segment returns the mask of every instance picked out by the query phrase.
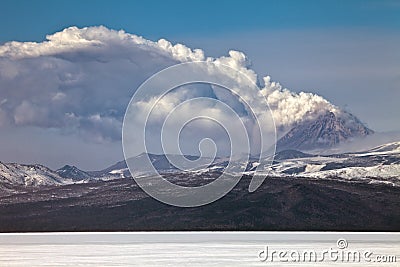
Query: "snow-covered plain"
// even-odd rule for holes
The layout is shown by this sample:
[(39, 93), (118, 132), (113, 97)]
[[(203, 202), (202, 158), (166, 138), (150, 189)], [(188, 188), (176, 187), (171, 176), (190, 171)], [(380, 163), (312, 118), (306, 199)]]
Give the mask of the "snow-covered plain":
[[(0, 237), (0, 266), (7, 266), (288, 266), (337, 266), (342, 264), (346, 266), (398, 266), (399, 257), (400, 235), (391, 233), (356, 233), (312, 232), (305, 233), (261, 232), (194, 232), (144, 233), (132, 232), (127, 234), (115, 233), (73, 233), (37, 234), (33, 236), (29, 234), (9, 234)], [(371, 254), (367, 262), (362, 256), (359, 261), (353, 262), (352, 258), (343, 262), (339, 259), (335, 261), (326, 257), (324, 261), (318, 262), (304, 260), (303, 262), (283, 262), (278, 260), (276, 254), (274, 260), (269, 259), (265, 261), (260, 260), (258, 255), (267, 245), (270, 251), (292, 251), (302, 253), (306, 251), (316, 251), (319, 260), (323, 250), (358, 252), (363, 253), (367, 251)], [(383, 256), (395, 256), (390, 260), (396, 262), (378, 263), (377, 258)], [(344, 239), (348, 247), (344, 249), (338, 249), (337, 244), (338, 239)]]

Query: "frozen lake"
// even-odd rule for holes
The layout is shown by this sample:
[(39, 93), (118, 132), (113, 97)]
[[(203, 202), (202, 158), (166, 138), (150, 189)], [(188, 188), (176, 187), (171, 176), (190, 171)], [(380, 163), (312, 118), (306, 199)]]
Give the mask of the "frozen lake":
[[(400, 258), (400, 233), (366, 233), (304, 232), (168, 232), (134, 232), (132, 233), (70, 233), (30, 234), (0, 234), (0, 266), (287, 266), (338, 266), (341, 262), (348, 266), (399, 266)], [(359, 261), (352, 262), (358, 258), (343, 258), (342, 252), (360, 253), (361, 257)], [(315, 251), (317, 258), (311, 261), (307, 258), (301, 258), (305, 251)], [(329, 257), (328, 252), (323, 259), (322, 255), (325, 250), (338, 251), (337, 259)], [(347, 246), (339, 249), (337, 240), (345, 241)], [(367, 252), (370, 253), (366, 259), (363, 254)], [(269, 254), (265, 260), (266, 247)], [(383, 260), (390, 261), (385, 263), (379, 262)], [(300, 256), (295, 263), (296, 255)], [(274, 250), (275, 254), (270, 256)]]

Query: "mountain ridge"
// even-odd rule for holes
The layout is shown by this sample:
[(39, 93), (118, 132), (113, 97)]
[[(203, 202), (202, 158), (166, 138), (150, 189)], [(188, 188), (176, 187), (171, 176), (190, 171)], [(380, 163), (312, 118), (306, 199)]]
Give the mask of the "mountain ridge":
[[(323, 155), (308, 154), (294, 150), (277, 151), (274, 161), (271, 166), (266, 166), (259, 170), (266, 175), (279, 176), (300, 176), (314, 178), (328, 178), (333, 177), (347, 179), (365, 179), (372, 176), (374, 181), (393, 182), (400, 185), (400, 142), (392, 142), (359, 152), (352, 152), (328, 155)], [(31, 165), (12, 163), (0, 163), (0, 184), (11, 185), (37, 186), (48, 185), (61, 185), (77, 183), (84, 183), (94, 181), (103, 181), (124, 178), (131, 178), (132, 176), (125, 161), (121, 161), (101, 171), (87, 172), (80, 170), (74, 166), (67, 165), (55, 171), (42, 165), (36, 164)], [(186, 175), (196, 175), (215, 172), (223, 172), (227, 165), (226, 159), (215, 160), (215, 161), (209, 165), (186, 172)], [(159, 172), (166, 173), (183, 173), (168, 163), (165, 155), (160, 155), (150, 154), (151, 160), (157, 163), (156, 167)], [(251, 174), (260, 163), (256, 159), (250, 159), (245, 173)], [(137, 157), (132, 158), (132, 160), (139, 160), (135, 164), (141, 164), (143, 158), (147, 154), (142, 154)], [(145, 173), (138, 173), (138, 175), (145, 175)], [(197, 158), (192, 155), (192, 159)]]

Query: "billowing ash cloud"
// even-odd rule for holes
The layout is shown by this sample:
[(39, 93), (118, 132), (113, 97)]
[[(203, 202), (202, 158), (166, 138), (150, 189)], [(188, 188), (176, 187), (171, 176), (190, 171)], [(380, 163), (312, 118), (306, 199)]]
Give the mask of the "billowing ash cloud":
[[(250, 67), (249, 61), (243, 53), (230, 50), (228, 56), (217, 58), (206, 57), (201, 49), (191, 49), (181, 44), (174, 45), (164, 39), (154, 42), (135, 35), (113, 30), (101, 26), (84, 28), (71, 27), (52, 35), (47, 36), (47, 40), (39, 43), (31, 42), (10, 42), (0, 46), (0, 127), (16, 126), (21, 127), (35, 127), (57, 129), (65, 133), (72, 132), (99, 142), (106, 140), (120, 140), (122, 120), (127, 105), (136, 88), (150, 76), (166, 67), (177, 63), (204, 60), (223, 63), (244, 73), (252, 80), (259, 84), (257, 75)], [(336, 107), (320, 96), (308, 93), (294, 93), (274, 82), (267, 75), (261, 83), (260, 87), (272, 110), (276, 125), (283, 132), (302, 120), (312, 118), (328, 110), (338, 112)], [(182, 90), (182, 95), (171, 95), (175, 100), (168, 103), (172, 105), (169, 109), (188, 97), (209, 95), (234, 104), (232, 96), (217, 90), (190, 87), (191, 93), (186, 90)]]
[(313, 119), (329, 111), (336, 113), (342, 113), (338, 108), (322, 97), (318, 95), (310, 93), (301, 92), (297, 94), (292, 92), (288, 89), (283, 87), (277, 82), (271, 81), (270, 75), (263, 78), (264, 82), (264, 86), (261, 90), (262, 94), (265, 96), (273, 114), (278, 130), (286, 130), (296, 124), (300, 123), (301, 121)]

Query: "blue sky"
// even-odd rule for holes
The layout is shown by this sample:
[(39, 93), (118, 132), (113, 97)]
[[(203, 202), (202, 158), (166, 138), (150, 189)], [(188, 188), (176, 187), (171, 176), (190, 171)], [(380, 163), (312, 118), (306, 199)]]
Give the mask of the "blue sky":
[(399, 31), (400, 23), (400, 2), (392, 0), (354, 0), (322, 1), (314, 0), (298, 1), (294, 0), (290, 1), (231, 1), (227, 0), (211, 1), (207, 0), (199, 1), (172, 0), (166, 1), (100, 1), (93, 0), (79, 1), (63, 0), (57, 1), (47, 0), (25, 1), (18, 0), (12, 1), (1, 1), (0, 34), (0, 42), (15, 40), (25, 41), (29, 40), (40, 41), (47, 34), (55, 32), (72, 25), (83, 26), (103, 25), (115, 29), (121, 29), (138, 34), (150, 39), (209, 36), (215, 36), (241, 32), (255, 32), (259, 31), (293, 29), (291, 30), (361, 27)]
[[(252, 62), (252, 67), (261, 77), (268, 75), (294, 92), (311, 92), (321, 95), (336, 105), (353, 113), (376, 132), (400, 132), (398, 100), (400, 96), (400, 1), (387, 0), (379, 1), (227, 1), (95, 1), (91, 0), (81, 1), (12, 1), (2, 0), (0, 4), (1, 8), (0, 25), (0, 44), (10, 41), (33, 41), (40, 42), (46, 39), (46, 35), (58, 32), (70, 26), (86, 27), (103, 25), (110, 29), (122, 29), (126, 32), (139, 35), (151, 40), (166, 39), (174, 43), (179, 42), (193, 48), (203, 49), (207, 56), (219, 57), (227, 54), (230, 49), (243, 51)], [(63, 164), (74, 164), (84, 169), (98, 169), (122, 159), (121, 145), (119, 141), (101, 146), (84, 142), (74, 136), (60, 135), (52, 130), (37, 128), (10, 129), (0, 131), (0, 161), (34, 162), (43, 163), (53, 168), (59, 167)], [(40, 149), (49, 142), (53, 143), (46, 152)], [(98, 154), (105, 155), (102, 159), (96, 158)]]

